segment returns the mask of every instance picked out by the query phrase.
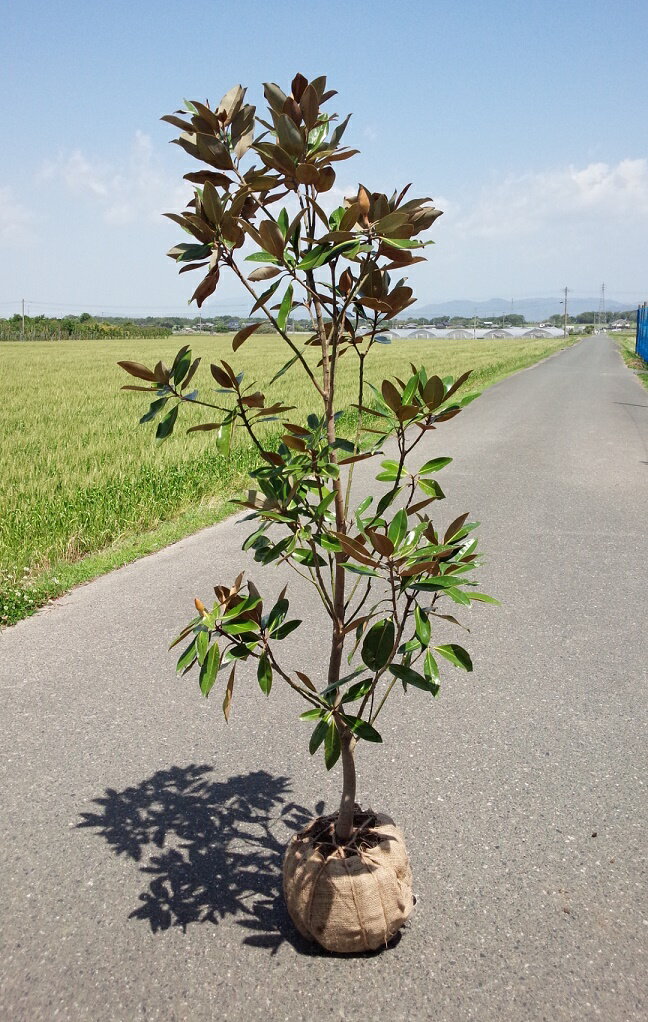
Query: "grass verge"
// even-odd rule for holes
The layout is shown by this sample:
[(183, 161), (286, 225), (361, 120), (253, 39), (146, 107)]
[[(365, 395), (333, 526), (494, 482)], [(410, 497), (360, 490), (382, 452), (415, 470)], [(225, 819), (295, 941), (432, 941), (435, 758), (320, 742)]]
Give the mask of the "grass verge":
[(635, 333), (618, 335), (618, 343), (620, 352), (626, 365), (636, 373), (637, 377), (644, 387), (648, 390), (648, 363), (635, 352)]

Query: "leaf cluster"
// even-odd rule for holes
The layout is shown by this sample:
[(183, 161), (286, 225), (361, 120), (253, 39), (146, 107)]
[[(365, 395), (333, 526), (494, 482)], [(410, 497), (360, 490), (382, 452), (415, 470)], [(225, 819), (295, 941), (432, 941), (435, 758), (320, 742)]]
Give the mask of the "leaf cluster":
[[(205, 167), (185, 175), (197, 188), (183, 215), (169, 214), (193, 239), (170, 250), (181, 270), (206, 270), (192, 297), (200, 306), (217, 286), (222, 269), (233, 273), (251, 296), (251, 315), (261, 310), (288, 347), (290, 356), (269, 385), (296, 366), (312, 383), (314, 408), (303, 423), (288, 418), (291, 407), (266, 395), (225, 360), (210, 366), (216, 397), (189, 389), (199, 364), (188, 347), (181, 348), (170, 368), (121, 361), (121, 367), (148, 386), (130, 385), (124, 389), (152, 392), (152, 402), (140, 422), (158, 421), (155, 434), (161, 441), (171, 436), (184, 403), (203, 405), (216, 413), (189, 432), (215, 432), (217, 450), (226, 457), (235, 429), (244, 429), (260, 457), (244, 507), (254, 528), (243, 544), (261, 566), (285, 563), (316, 589), (331, 626), (331, 653), (326, 683), (318, 685), (304, 673), (285, 667), (278, 644), (302, 623), (288, 618), (285, 590), (267, 613), (256, 585), (240, 576), (231, 587), (218, 584), (210, 611), (197, 599), (197, 613), (175, 642), (190, 639), (177, 664), (182, 674), (197, 667), (201, 692), (208, 696), (221, 670), (228, 669), (222, 709), (229, 716), (238, 661), (256, 661), (257, 682), (266, 695), (278, 677), (311, 704), (303, 717), (316, 724), (309, 744), (312, 754), (323, 745), (326, 766), (333, 766), (344, 742), (382, 741), (374, 723), (396, 683), (436, 696), (441, 688), (441, 662), (470, 672), (471, 657), (460, 644), (434, 642), (436, 622), (460, 624), (447, 607), (495, 601), (478, 591), (473, 576), (479, 562), (474, 523), (466, 513), (440, 528), (429, 515), (445, 494), (436, 476), (452, 459), (437, 455), (420, 464), (414, 449), (434, 430), (461, 412), (476, 394), (459, 395), (470, 374), (443, 379), (412, 363), (408, 372), (374, 387), (365, 383), (365, 363), (375, 345), (386, 342), (380, 327), (414, 302), (412, 289), (393, 274), (422, 259), (421, 251), (430, 241), (419, 238), (441, 215), (428, 198), (407, 198), (409, 186), (388, 196), (363, 186), (328, 215), (319, 200), (335, 184), (335, 164), (355, 154), (340, 144), (349, 121), (323, 111), (333, 94), (323, 76), (310, 81), (298, 73), (285, 93), (275, 84), (264, 85), (268, 115), (259, 117), (238, 85), (214, 107), (195, 101), (165, 119), (182, 132), (175, 142)], [(358, 360), (357, 432), (353, 439), (338, 437), (335, 383), (338, 359), (347, 355)], [(352, 479), (356, 462), (379, 458), (376, 492), (352, 507)], [(299, 307), (313, 328), (299, 343), (287, 331), (290, 317)], [(281, 442), (271, 450), (258, 426), (269, 421), (281, 422)], [(259, 322), (244, 326), (233, 338), (234, 354), (256, 332)], [(351, 670), (344, 676), (341, 667), (344, 652)], [(397, 454), (384, 458), (388, 441)], [(318, 361), (305, 357), (313, 347)]]

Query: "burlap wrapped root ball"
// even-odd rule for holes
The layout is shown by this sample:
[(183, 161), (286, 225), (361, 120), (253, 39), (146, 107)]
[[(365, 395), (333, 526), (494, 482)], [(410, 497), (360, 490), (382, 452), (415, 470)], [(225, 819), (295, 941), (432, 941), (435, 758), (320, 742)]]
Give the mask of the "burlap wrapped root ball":
[(407, 920), (413, 908), (412, 875), (403, 835), (387, 815), (374, 814), (375, 823), (364, 832), (376, 843), (371, 847), (359, 848), (349, 855), (315, 840), (313, 832), (321, 828), (321, 820), (315, 820), (302, 832), (291, 839), (284, 858), (283, 877), (284, 894), (290, 916), (299, 932), (308, 939), (314, 940), (330, 951), (348, 953), (373, 950), (386, 945)]

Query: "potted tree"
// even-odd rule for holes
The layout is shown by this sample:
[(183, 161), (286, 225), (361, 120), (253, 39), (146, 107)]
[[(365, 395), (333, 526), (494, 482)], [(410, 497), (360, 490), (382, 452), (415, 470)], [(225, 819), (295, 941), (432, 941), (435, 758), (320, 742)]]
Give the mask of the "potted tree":
[[(458, 414), (475, 395), (457, 396), (468, 375), (442, 379), (411, 363), (398, 378), (373, 386), (365, 372), (387, 323), (415, 301), (400, 271), (422, 259), (423, 235), (441, 214), (427, 198), (408, 198), (408, 187), (390, 197), (360, 185), (355, 195), (327, 213), (325, 196), (335, 184), (336, 164), (356, 154), (341, 143), (349, 120), (324, 111), (333, 94), (323, 76), (310, 81), (297, 73), (287, 94), (273, 83), (263, 87), (268, 110), (262, 119), (237, 85), (215, 107), (195, 101), (164, 119), (180, 130), (175, 142), (202, 166), (185, 176), (196, 188), (183, 214), (166, 214), (191, 236), (168, 253), (185, 270), (205, 271), (192, 297), (199, 307), (214, 292), (224, 271), (233, 274), (251, 297), (251, 313), (265, 317), (285, 343), (289, 357), (272, 382), (290, 371), (303, 373), (312, 392), (313, 409), (304, 422), (292, 422), (287, 404), (267, 396), (226, 361), (210, 365), (217, 395), (189, 389), (200, 361), (183, 346), (170, 366), (119, 362), (138, 383), (123, 389), (152, 392), (153, 401), (141, 422), (159, 419), (155, 436), (163, 440), (173, 432), (182, 405), (193, 404), (213, 410), (210, 420), (189, 431), (214, 431), (217, 450), (226, 455), (236, 428), (244, 430), (260, 456), (252, 490), (243, 504), (254, 529), (243, 544), (262, 566), (285, 563), (313, 584), (330, 627), (330, 652), (322, 678), (286, 667), (280, 644), (302, 622), (290, 616), (287, 589), (269, 606), (254, 582), (243, 577), (215, 585), (215, 602), (195, 599), (196, 613), (172, 644), (185, 643), (177, 663), (178, 672), (197, 671), (201, 693), (207, 698), (222, 675), (224, 716), (229, 717), (237, 671), (252, 663), (262, 692), (269, 695), (275, 680), (285, 684), (308, 705), (301, 718), (311, 723), (310, 752), (323, 748), (326, 769), (342, 761), (342, 794), (338, 812), (317, 820), (289, 843), (284, 864), (284, 892), (297, 929), (334, 951), (360, 951), (384, 945), (405, 922), (413, 906), (410, 869), (402, 835), (388, 816), (362, 811), (356, 803), (355, 753), (359, 742), (381, 742), (378, 717), (395, 689), (421, 691), (424, 699), (438, 695), (442, 661), (470, 672), (470, 656), (459, 644), (433, 644), (435, 619), (456, 622), (445, 607), (494, 600), (476, 591), (472, 574), (478, 562), (475, 524), (464, 514), (440, 528), (430, 520), (431, 507), (445, 496), (436, 476), (451, 459), (435, 456), (420, 465), (414, 453), (431, 431)], [(339, 436), (336, 386), (341, 358), (355, 365), (357, 426), (353, 437)], [(376, 492), (355, 503), (352, 476), (358, 462), (381, 457)], [(296, 309), (311, 322), (311, 332), (299, 340), (287, 328)], [(265, 321), (260, 317), (239, 330), (232, 342), (234, 354)], [(281, 421), (281, 442), (269, 441), (268, 421)]]

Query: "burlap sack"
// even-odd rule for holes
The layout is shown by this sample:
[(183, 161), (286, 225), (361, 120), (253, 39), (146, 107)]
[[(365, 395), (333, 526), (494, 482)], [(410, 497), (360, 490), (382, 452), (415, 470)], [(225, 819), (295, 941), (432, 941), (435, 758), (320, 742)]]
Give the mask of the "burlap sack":
[(283, 877), (284, 894), (290, 915), (296, 927), (304, 937), (315, 940), (328, 950), (348, 953), (372, 950), (385, 945), (405, 923), (413, 909), (412, 876), (403, 836), (390, 817), (377, 814), (377, 824), (372, 830), (382, 836), (379, 844), (345, 858), (338, 852), (326, 858), (313, 842), (310, 834), (317, 820), (290, 841), (284, 858)]

